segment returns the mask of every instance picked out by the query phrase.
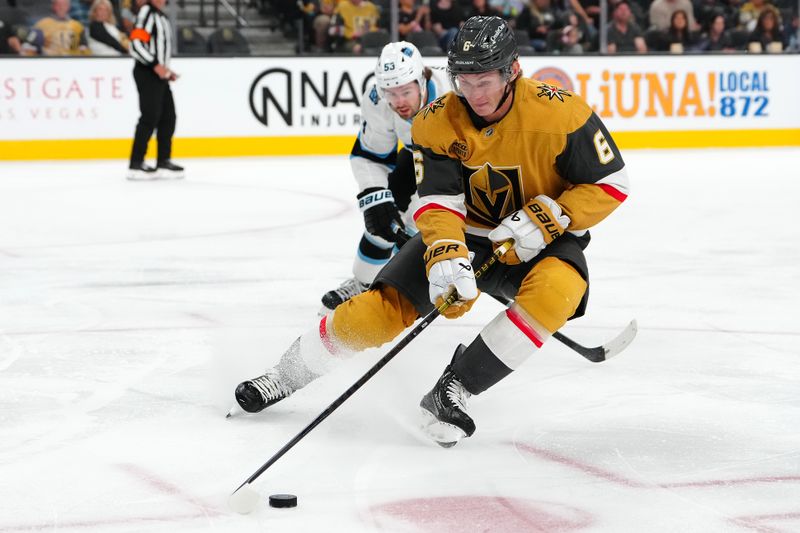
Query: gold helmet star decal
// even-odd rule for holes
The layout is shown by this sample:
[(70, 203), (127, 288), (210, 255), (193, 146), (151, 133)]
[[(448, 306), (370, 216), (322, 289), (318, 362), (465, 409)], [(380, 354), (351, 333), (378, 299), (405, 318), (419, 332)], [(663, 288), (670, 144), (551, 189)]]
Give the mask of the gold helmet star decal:
[(537, 88), (541, 91), (536, 95), (539, 97), (548, 97), (549, 101), (556, 97), (559, 101), (564, 102), (563, 96), (571, 97), (572, 95), (568, 92), (555, 86), (550, 85), (545, 83), (541, 83)]

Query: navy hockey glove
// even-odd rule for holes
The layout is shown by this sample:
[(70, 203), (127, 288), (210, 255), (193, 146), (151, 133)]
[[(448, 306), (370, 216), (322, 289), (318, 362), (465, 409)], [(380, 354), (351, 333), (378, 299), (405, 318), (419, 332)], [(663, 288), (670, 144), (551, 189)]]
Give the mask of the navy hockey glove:
[(399, 211), (394, 201), (392, 193), (389, 189), (374, 187), (363, 190), (357, 197), (359, 201), (359, 208), (363, 213), (367, 232), (392, 243), (397, 240), (396, 231), (397, 227), (404, 229), (405, 227), (401, 219)]

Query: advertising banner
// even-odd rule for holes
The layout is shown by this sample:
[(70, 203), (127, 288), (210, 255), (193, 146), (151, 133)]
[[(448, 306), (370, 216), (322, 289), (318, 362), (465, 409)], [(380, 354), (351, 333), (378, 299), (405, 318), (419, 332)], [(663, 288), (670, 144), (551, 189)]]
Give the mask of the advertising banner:
[[(800, 55), (689, 55), (685, 56), (533, 56), (521, 58), (524, 75), (543, 82), (544, 97), (565, 98), (562, 89), (582, 95), (609, 127), (620, 145), (627, 148), (652, 147), (800, 145)], [(172, 86), (178, 114), (175, 148), (176, 157), (198, 156), (347, 153), (359, 128), (361, 99), (372, 78), (375, 59), (357, 57), (255, 58), (176, 58), (170, 66), (182, 76)], [(138, 96), (132, 75), (132, 58), (62, 58), (0, 59), (0, 159), (95, 157), (126, 157), (138, 116)], [(446, 82), (444, 57), (425, 58), (442, 80)]]

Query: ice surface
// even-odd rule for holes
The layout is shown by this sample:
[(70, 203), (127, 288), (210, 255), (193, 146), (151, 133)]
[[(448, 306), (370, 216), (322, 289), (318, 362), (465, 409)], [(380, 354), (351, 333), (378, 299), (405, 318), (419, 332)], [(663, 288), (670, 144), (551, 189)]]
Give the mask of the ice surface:
[[(800, 523), (800, 327), (795, 313), (800, 293), (800, 227), (796, 217), (800, 185), (799, 149), (632, 151), (625, 154), (633, 184), (630, 200), (595, 230), (588, 252), (592, 279), (589, 313), (562, 331), (587, 345), (599, 345), (636, 317), (641, 331), (632, 345), (614, 360), (594, 365), (553, 340), (514, 374), (470, 403), (479, 430), (451, 450), (426, 441), (417, 430), (419, 398), (433, 385), (458, 342), (469, 342), (501, 307), (482, 297), (471, 313), (457, 321), (438, 320), (355, 395), (254, 483), (264, 506), (243, 517), (226, 508), (227, 496), (361, 375), (389, 346), (359, 355), (263, 414), (225, 419), (235, 383), (263, 372), (301, 332), (313, 326), (321, 295), (347, 277), (361, 229), (347, 158), (185, 160), (188, 178), (182, 182), (131, 183), (124, 180), (125, 162), (0, 163), (0, 533), (39, 531), (78, 532), (472, 532), (485, 531), (678, 532), (799, 531)], [(280, 491), (299, 495), (297, 509), (270, 509), (266, 497)]]

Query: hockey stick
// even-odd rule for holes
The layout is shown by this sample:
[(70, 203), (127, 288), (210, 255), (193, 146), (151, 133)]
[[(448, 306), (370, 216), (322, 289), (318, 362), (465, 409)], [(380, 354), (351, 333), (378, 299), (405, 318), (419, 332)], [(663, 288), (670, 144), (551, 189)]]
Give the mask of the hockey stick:
[[(265, 463), (240, 485), (231, 495), (228, 500), (229, 507), (240, 514), (247, 514), (253, 511), (260, 500), (259, 496), (250, 485), (271, 466), (338, 408), (424, 330), (441, 314), (457, 300), (458, 296), (455, 290), (451, 290), (441, 305), (430, 313), (373, 366), (349, 388), (335, 400), (319, 415), (288, 442)], [(502, 244), (485, 263), (474, 272), (477, 279), (484, 273), (504, 254), (511, 248), (513, 241), (508, 241)]]
[[(600, 346), (594, 347), (588, 347), (584, 346), (558, 331), (552, 334), (553, 337), (591, 362), (602, 362), (617, 355), (622, 351), (632, 342), (636, 335), (638, 330), (638, 326), (635, 318), (613, 339)], [(400, 227), (396, 228), (397, 246), (401, 247), (413, 237)], [(507, 307), (514, 302), (501, 296), (489, 295), (496, 300)]]
[[(617, 355), (621, 352), (632, 342), (636, 335), (638, 330), (638, 326), (635, 318), (613, 339), (597, 347), (587, 347), (582, 345), (563, 334), (557, 331), (552, 334), (554, 338), (581, 355), (588, 360), (596, 363), (605, 361)], [(501, 296), (490, 295), (497, 301), (507, 307), (514, 302)]]

